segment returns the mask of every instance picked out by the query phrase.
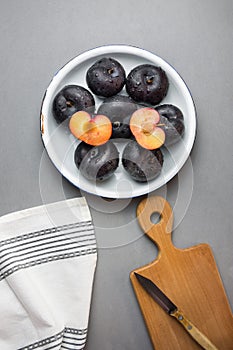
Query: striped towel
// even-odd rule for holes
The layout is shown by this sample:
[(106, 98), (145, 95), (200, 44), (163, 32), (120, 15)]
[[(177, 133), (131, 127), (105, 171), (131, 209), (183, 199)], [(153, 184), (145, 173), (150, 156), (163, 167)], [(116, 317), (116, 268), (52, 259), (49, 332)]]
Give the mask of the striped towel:
[(97, 258), (97, 250), (94, 230), (89, 209), (84, 198), (76, 198), (8, 214), (0, 218), (0, 312), (1, 316), (0, 329), (0, 350), (51, 350), (66, 349), (79, 350), (85, 347), (94, 275)]

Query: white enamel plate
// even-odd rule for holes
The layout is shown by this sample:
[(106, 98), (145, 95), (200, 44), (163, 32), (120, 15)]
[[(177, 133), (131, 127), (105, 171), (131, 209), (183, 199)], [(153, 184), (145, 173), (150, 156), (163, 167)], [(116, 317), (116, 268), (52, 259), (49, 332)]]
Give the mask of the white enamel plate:
[[(165, 61), (151, 52), (135, 47), (123, 45), (112, 45), (99, 47), (88, 51), (81, 54), (70, 61), (63, 67), (59, 71), (53, 78), (45, 93), (41, 109), (41, 134), (44, 145), (51, 160), (60, 173), (74, 185), (82, 190), (99, 196), (111, 198), (127, 198), (134, 197), (146, 194), (159, 188), (164, 185), (176, 175), (189, 157), (195, 139), (196, 129), (196, 116), (194, 104), (189, 90), (180, 75)], [(180, 108), (184, 115), (185, 131), (183, 138), (167, 150), (163, 150), (164, 158), (163, 168), (161, 174), (155, 179), (147, 183), (139, 183), (131, 179), (124, 169), (120, 161), (119, 166), (114, 175), (107, 180), (102, 182), (93, 182), (84, 178), (76, 167), (74, 161), (74, 152), (79, 142), (70, 132), (68, 126), (63, 124), (58, 125), (53, 116), (52, 109), (52, 105), (55, 95), (65, 86), (71, 84), (80, 85), (88, 89), (86, 82), (86, 73), (89, 67), (101, 57), (111, 57), (119, 61), (123, 66), (127, 75), (132, 69), (138, 65), (147, 63), (159, 66), (166, 72), (169, 80), (169, 89), (167, 95), (160, 104), (169, 103), (173, 104)], [(116, 141), (116, 145), (121, 154), (123, 148), (126, 142), (122, 142)], [(95, 96), (96, 110), (101, 102), (100, 98)], [(121, 93), (126, 94), (124, 88)]]

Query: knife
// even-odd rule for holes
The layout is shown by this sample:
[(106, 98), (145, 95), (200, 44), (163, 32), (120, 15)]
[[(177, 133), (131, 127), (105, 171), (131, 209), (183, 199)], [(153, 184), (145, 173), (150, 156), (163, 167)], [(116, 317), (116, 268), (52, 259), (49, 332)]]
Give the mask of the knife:
[(151, 280), (135, 272), (134, 273), (137, 279), (147, 292), (163, 309), (169, 315), (175, 318), (185, 329), (189, 334), (198, 344), (202, 346), (203, 349), (210, 350), (218, 350), (214, 344), (202, 333), (200, 331), (196, 326), (192, 324), (189, 320), (184, 314)]

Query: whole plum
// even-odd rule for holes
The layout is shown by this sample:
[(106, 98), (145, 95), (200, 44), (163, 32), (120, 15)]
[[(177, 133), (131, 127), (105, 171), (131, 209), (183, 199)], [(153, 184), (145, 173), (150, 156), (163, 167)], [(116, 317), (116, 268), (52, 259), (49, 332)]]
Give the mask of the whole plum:
[(184, 133), (185, 129), (183, 113), (182, 112), (177, 106), (170, 104), (164, 104), (156, 107), (155, 109), (159, 113), (160, 117), (160, 122), (161, 126), (160, 127), (164, 130), (165, 134), (165, 141), (164, 145), (166, 146), (170, 146), (179, 141)]
[(118, 95), (108, 98), (106, 98), (100, 106), (97, 113), (106, 115), (111, 120), (112, 124), (112, 134), (111, 138), (132, 138), (133, 136), (130, 129), (130, 119), (133, 112), (137, 110), (138, 106), (129, 96), (123, 95)]
[(83, 110), (87, 111), (91, 113), (94, 112), (95, 105), (95, 101), (93, 96), (88, 90), (81, 86), (77, 85), (68, 85), (61, 89), (58, 93), (54, 98), (52, 108), (54, 117), (57, 123), (61, 123), (78, 111)]
[(108, 179), (116, 170), (119, 164), (119, 153), (115, 145), (110, 141), (109, 141), (104, 144), (99, 146), (92, 146), (82, 142), (78, 145), (75, 151), (74, 156), (74, 161), (77, 167), (80, 171), (83, 176), (89, 180), (96, 181), (94, 180), (102, 181)]
[(163, 164), (163, 155), (160, 149), (150, 150), (146, 149), (142, 147), (135, 141), (130, 141), (126, 146), (123, 151), (122, 158), (122, 163), (124, 168), (127, 172), (135, 181), (142, 182), (146, 182), (156, 178), (161, 172)]
[(126, 90), (129, 95), (136, 101), (142, 103), (153, 105), (160, 103), (167, 93), (169, 85), (169, 82), (166, 74), (164, 70), (160, 67), (155, 66), (151, 64), (143, 64), (138, 66), (131, 70), (127, 77), (126, 82)]
[(86, 78), (87, 84), (89, 88), (95, 95), (103, 97), (110, 97), (120, 92), (125, 84), (126, 75), (123, 66), (116, 60), (112, 58), (107, 57), (103, 57), (93, 64), (87, 71)]

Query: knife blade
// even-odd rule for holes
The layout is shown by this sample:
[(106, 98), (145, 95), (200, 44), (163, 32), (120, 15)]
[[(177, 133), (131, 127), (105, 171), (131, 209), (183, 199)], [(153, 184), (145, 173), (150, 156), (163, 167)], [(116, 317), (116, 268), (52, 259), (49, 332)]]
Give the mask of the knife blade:
[(139, 282), (146, 291), (162, 308), (167, 314), (175, 318), (185, 329), (189, 334), (198, 344), (202, 346), (203, 349), (210, 350), (218, 350), (214, 344), (187, 318), (184, 314), (159, 288), (153, 281), (142, 275), (134, 272), (134, 274)]

